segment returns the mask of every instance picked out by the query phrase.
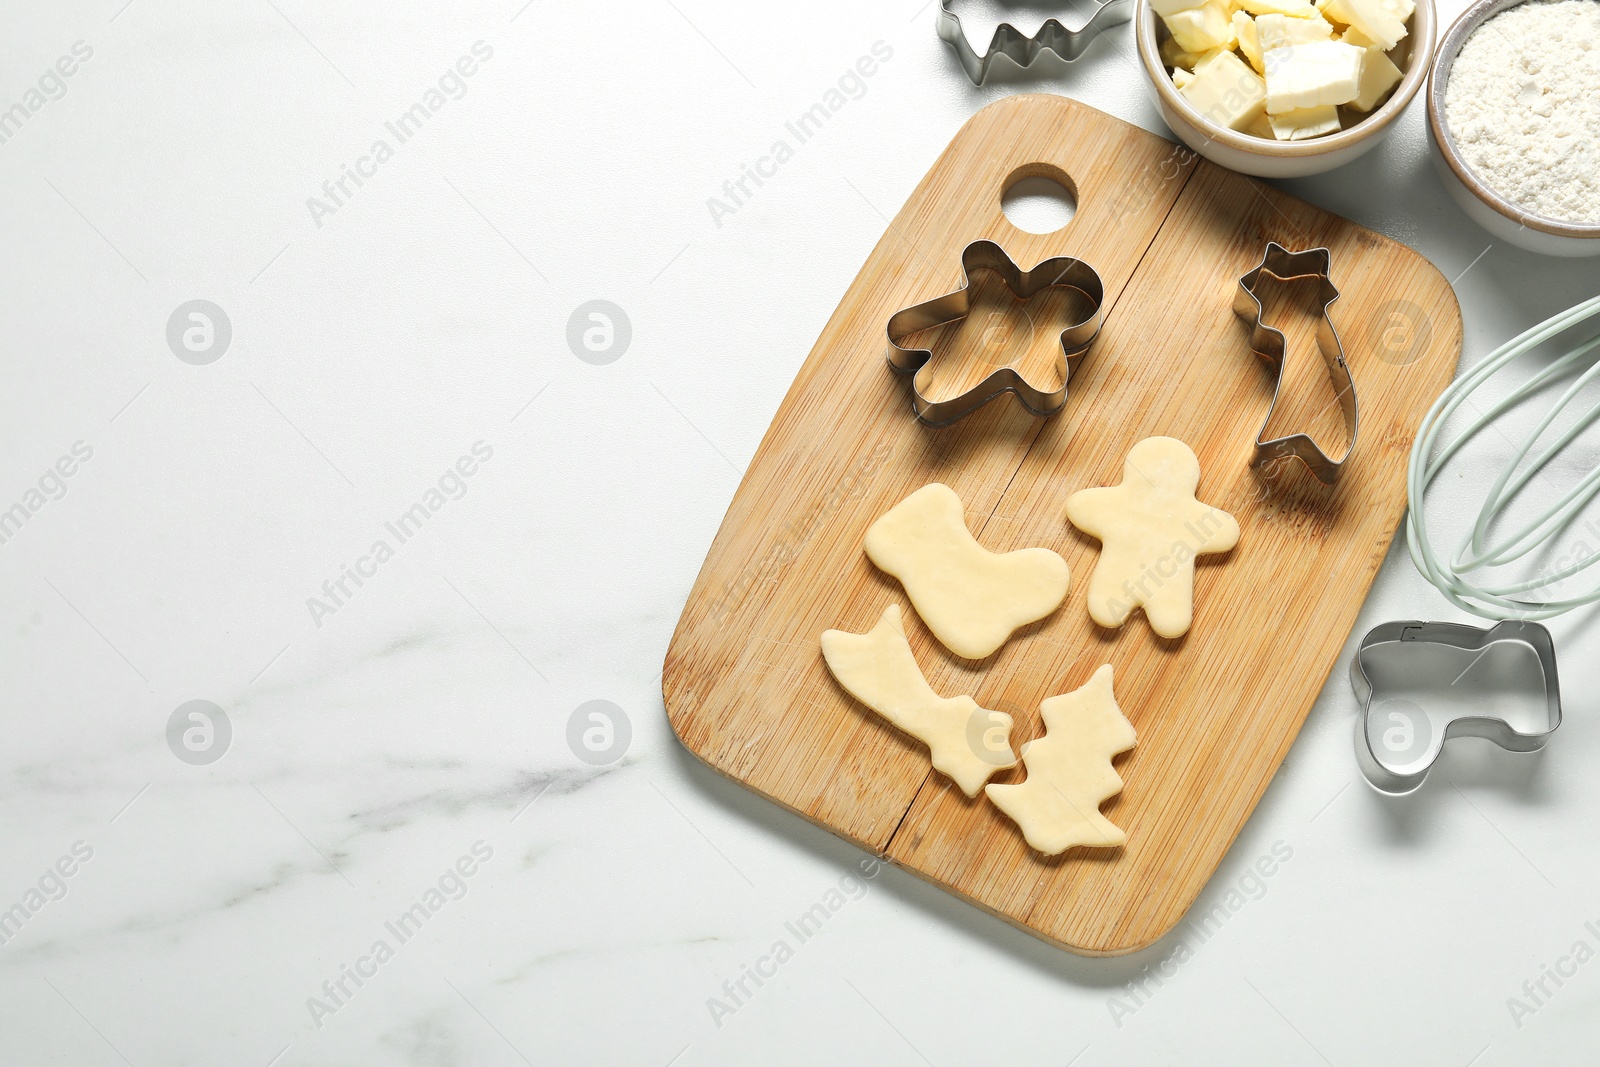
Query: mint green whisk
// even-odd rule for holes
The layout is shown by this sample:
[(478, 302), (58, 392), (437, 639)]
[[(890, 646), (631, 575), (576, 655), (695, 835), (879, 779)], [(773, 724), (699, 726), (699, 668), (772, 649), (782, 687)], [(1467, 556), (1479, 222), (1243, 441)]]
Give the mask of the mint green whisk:
[[(1498, 348), (1470, 372), (1451, 384), (1439, 397), (1424, 418), (1410, 456), (1408, 478), (1407, 542), (1413, 561), (1424, 576), (1453, 603), (1471, 613), (1492, 620), (1543, 620), (1600, 601), (1600, 582), (1580, 595), (1556, 597), (1554, 586), (1600, 562), (1598, 551), (1571, 565), (1521, 581), (1495, 582), (1474, 575), (1486, 568), (1499, 567), (1521, 560), (1559, 534), (1600, 491), (1600, 467), (1588, 473), (1544, 510), (1491, 544), (1489, 530), (1521, 488), (1600, 415), (1600, 402), (1590, 407), (1567, 429), (1536, 453), (1540, 438), (1588, 383), (1600, 376), (1600, 360), (1577, 376), (1512, 456), (1495, 481), (1473, 525), (1447, 562), (1437, 553), (1427, 532), (1424, 502), (1429, 485), (1451, 457), (1470, 439), (1506, 411), (1600, 347), (1600, 336), (1582, 343), (1533, 375), (1467, 425), (1429, 460), (1446, 422), (1480, 385), (1520, 356), (1548, 340), (1600, 314), (1599, 295), (1553, 317)], [(1516, 469), (1533, 454), (1524, 470)]]

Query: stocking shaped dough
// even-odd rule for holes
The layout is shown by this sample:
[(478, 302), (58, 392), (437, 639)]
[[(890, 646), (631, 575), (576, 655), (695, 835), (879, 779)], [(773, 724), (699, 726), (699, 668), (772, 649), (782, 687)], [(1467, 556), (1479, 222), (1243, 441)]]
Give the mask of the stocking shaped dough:
[(952, 778), (968, 797), (974, 797), (993, 772), (1017, 764), (1009, 744), (1010, 716), (980, 708), (970, 695), (943, 699), (932, 691), (917, 665), (906, 638), (898, 605), (889, 605), (874, 628), (863, 635), (830, 629), (820, 639), (826, 664), (839, 683), (857, 699), (929, 747), (934, 768)]
[(1186, 443), (1169, 437), (1150, 437), (1134, 445), (1125, 460), (1123, 480), (1118, 486), (1080, 491), (1068, 499), (1065, 513), (1074, 526), (1103, 542), (1101, 553), (1090, 579), (1087, 598), (1089, 612), (1095, 623), (1108, 628), (1120, 627), (1135, 608), (1142, 606), (1155, 633), (1171, 639), (1186, 634), (1192, 621), (1194, 559), (1197, 555), (1229, 551), (1237, 543), (1241, 530), (1232, 515), (1199, 502), (1194, 495), (1200, 476), (1199, 462)]
[(1085, 685), (1070, 693), (1047, 698), (1040, 705), (1047, 734), (1023, 744), (1020, 751), (1028, 773), (1021, 784), (988, 784), (985, 794), (1020, 827), (1029, 846), (1046, 855), (1056, 855), (1073, 846), (1112, 847), (1125, 843), (1125, 833), (1099, 813), (1098, 806), (1121, 790), (1122, 780), (1110, 764), (1111, 756), (1132, 748), (1136, 742), (1135, 729), (1122, 714), (1113, 695), (1113, 668), (1108, 664), (1099, 668)]
[(984, 659), (1000, 647), (1015, 629), (1051, 614), (1065, 598), (1069, 584), (1069, 568), (1058, 554), (1043, 548), (1029, 548), (1002, 554), (991, 553), (974, 540), (964, 522), (962, 502), (954, 491), (941, 483), (930, 483), (912, 494), (874, 522), (865, 535), (865, 551), (875, 565), (900, 580), (916, 610), (932, 632), (953, 654), (970, 659)]

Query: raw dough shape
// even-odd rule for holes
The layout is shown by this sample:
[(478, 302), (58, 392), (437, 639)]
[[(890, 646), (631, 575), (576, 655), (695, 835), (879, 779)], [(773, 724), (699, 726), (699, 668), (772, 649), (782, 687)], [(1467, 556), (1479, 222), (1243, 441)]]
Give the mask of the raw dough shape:
[(1082, 490), (1068, 498), (1065, 514), (1075, 527), (1103, 542), (1101, 552), (1090, 579), (1087, 595), (1089, 614), (1099, 626), (1119, 628), (1136, 607), (1142, 607), (1155, 633), (1170, 639), (1186, 634), (1192, 622), (1194, 559), (1198, 555), (1228, 551), (1235, 546), (1241, 533), (1237, 521), (1226, 512), (1199, 502), (1194, 495), (1201, 474), (1197, 457), (1183, 441), (1158, 435), (1136, 443), (1126, 457), (1122, 482), (1117, 486)]
[(1042, 548), (1028, 548), (1002, 554), (988, 552), (971, 535), (964, 522), (963, 506), (955, 491), (940, 483), (929, 483), (906, 498), (874, 522), (865, 536), (865, 552), (876, 566), (900, 580), (916, 610), (932, 632), (952, 653), (970, 660), (984, 659), (997, 650), (1015, 629), (1051, 614), (1065, 599), (1070, 577), (1066, 562), (1055, 552)]
[(1099, 668), (1085, 685), (1070, 693), (1049, 697), (1040, 703), (1046, 734), (1020, 746), (1028, 777), (1020, 784), (987, 784), (986, 796), (1020, 827), (1029, 846), (1045, 855), (1057, 855), (1074, 846), (1113, 847), (1124, 844), (1126, 833), (1099, 813), (1099, 805), (1121, 790), (1123, 782), (1111, 764), (1111, 757), (1133, 747), (1137, 739), (1133, 725), (1124, 717), (1113, 695), (1113, 668), (1108, 664)]
[(864, 634), (829, 629), (821, 637), (823, 655), (830, 671), (842, 686), (864, 704), (929, 747), (934, 768), (954, 780), (968, 797), (975, 797), (986, 780), (996, 771), (1016, 765), (1017, 759), (1010, 746), (1009, 735), (1013, 720), (1006, 714), (981, 708), (971, 696), (939, 697), (927, 683), (914, 658), (905, 635), (899, 605), (889, 605), (873, 629)]

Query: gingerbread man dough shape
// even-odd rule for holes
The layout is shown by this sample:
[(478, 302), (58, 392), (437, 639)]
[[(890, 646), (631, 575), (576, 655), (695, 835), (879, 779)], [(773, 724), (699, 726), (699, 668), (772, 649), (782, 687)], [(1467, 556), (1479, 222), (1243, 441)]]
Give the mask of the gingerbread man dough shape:
[(1068, 592), (1069, 574), (1066, 562), (1054, 551), (1033, 547), (997, 555), (985, 549), (972, 537), (965, 524), (962, 501), (952, 489), (940, 483), (929, 483), (906, 498), (874, 522), (865, 535), (865, 552), (876, 566), (900, 580), (920, 617), (946, 648), (965, 659), (984, 659), (997, 650), (1016, 629), (1056, 611)]
[(952, 778), (968, 797), (975, 797), (987, 779), (998, 770), (1016, 765), (1017, 760), (1009, 745), (1010, 715), (980, 708), (971, 696), (939, 697), (927, 683), (915, 661), (905, 635), (899, 606), (891, 603), (873, 629), (864, 634), (829, 629), (820, 638), (826, 665), (839, 683), (857, 699), (929, 747), (934, 768)]
[(1155, 633), (1168, 639), (1186, 634), (1192, 621), (1194, 558), (1203, 554), (1225, 552), (1236, 546), (1241, 530), (1230, 514), (1202, 503), (1194, 497), (1201, 471), (1194, 452), (1180, 440), (1161, 436), (1144, 439), (1132, 447), (1125, 461), (1123, 479), (1118, 486), (1083, 490), (1069, 497), (1065, 513), (1075, 527), (1103, 542), (1101, 553), (1090, 579), (1087, 595), (1089, 613), (1095, 622), (1107, 628), (1119, 628), (1136, 607), (1142, 607)]
[(1068, 694), (1049, 697), (1040, 704), (1046, 735), (1024, 743), (1020, 749), (1028, 774), (1021, 784), (989, 784), (985, 790), (988, 797), (1020, 827), (1029, 846), (1046, 855), (1056, 855), (1074, 846), (1115, 847), (1125, 843), (1126, 833), (1099, 813), (1099, 805), (1122, 789), (1122, 780), (1110, 763), (1111, 757), (1133, 747), (1137, 740), (1134, 728), (1123, 715), (1113, 694), (1113, 668), (1108, 664), (1099, 668), (1085, 685)]

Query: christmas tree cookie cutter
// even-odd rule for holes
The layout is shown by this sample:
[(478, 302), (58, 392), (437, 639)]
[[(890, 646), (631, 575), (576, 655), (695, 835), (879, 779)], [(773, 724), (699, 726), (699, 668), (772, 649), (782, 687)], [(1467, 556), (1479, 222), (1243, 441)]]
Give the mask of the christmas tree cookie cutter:
[(1488, 629), (1455, 623), (1408, 620), (1380, 624), (1365, 635), (1350, 663), (1351, 686), (1364, 707), (1356, 723), (1357, 760), (1368, 781), (1383, 794), (1404, 795), (1419, 789), (1449, 739), (1462, 736), (1483, 737), (1512, 752), (1532, 752), (1542, 749), (1562, 720), (1555, 648), (1547, 628), (1535, 622), (1507, 621)]
[[(1072, 365), (1087, 351), (1097, 337), (1103, 318), (1104, 288), (1100, 276), (1090, 264), (1072, 257), (1052, 257), (1023, 272), (999, 245), (986, 239), (969, 243), (962, 253), (963, 282), (955, 291), (897, 312), (887, 321), (888, 362), (895, 371), (912, 377), (913, 408), (919, 420), (932, 428), (949, 425), (1004, 393), (1012, 393), (1031, 414), (1046, 418), (1064, 407)], [(1088, 302), (1084, 316), (1061, 331), (1061, 354), (1056, 367), (1059, 384), (1044, 388), (1030, 382), (1011, 366), (1002, 366), (973, 387), (956, 396), (936, 400), (926, 394), (932, 350), (901, 347), (901, 342), (920, 331), (966, 318), (971, 309), (972, 273), (980, 268), (996, 272), (1016, 300), (1025, 300), (1055, 286), (1075, 291)]]
[[(1355, 384), (1339, 338), (1327, 310), (1341, 295), (1331, 280), (1331, 253), (1326, 247), (1294, 252), (1274, 242), (1269, 242), (1260, 264), (1240, 278), (1233, 311), (1252, 324), (1251, 349), (1277, 375), (1272, 403), (1256, 439), (1252, 468), (1284, 457), (1298, 459), (1324, 484), (1334, 484), (1354, 449), (1359, 426), (1359, 410)], [(1317, 343), (1342, 409), (1347, 430), (1348, 446), (1338, 459), (1331, 458), (1304, 432), (1268, 440), (1264, 436), (1281, 394), (1286, 341), (1283, 333), (1263, 321), (1264, 308), (1256, 289), (1264, 274), (1284, 281), (1310, 277), (1320, 278), (1318, 301), (1321, 312), (1316, 331)]]
[(1036, 35), (1028, 36), (1009, 23), (1003, 22), (997, 26), (987, 51), (980, 56), (973, 47), (958, 16), (952, 9), (953, 0), (941, 0), (936, 26), (938, 35), (951, 46), (968, 77), (974, 85), (984, 85), (996, 56), (1005, 55), (1023, 69), (1030, 67), (1044, 51), (1052, 51), (1068, 63), (1079, 58), (1097, 36), (1108, 28), (1130, 21), (1134, 0), (1108, 0), (1098, 5), (1086, 23), (1077, 29), (1070, 29), (1054, 18), (1046, 20)]

